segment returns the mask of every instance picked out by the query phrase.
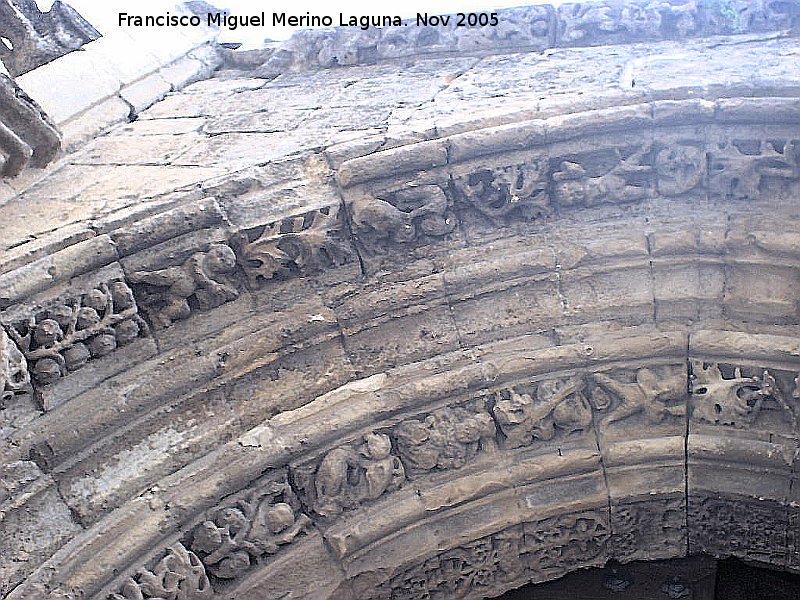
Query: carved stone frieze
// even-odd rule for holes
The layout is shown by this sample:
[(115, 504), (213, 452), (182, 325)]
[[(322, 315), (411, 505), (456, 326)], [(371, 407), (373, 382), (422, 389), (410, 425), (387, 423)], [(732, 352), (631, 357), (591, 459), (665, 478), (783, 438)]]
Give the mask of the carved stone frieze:
[(654, 163), (657, 179), (657, 189), (660, 194), (666, 196), (676, 196), (688, 192), (704, 183), (707, 170), (707, 161), (705, 149), (700, 144), (696, 143), (676, 143), (655, 149)]
[(434, 470), (443, 470), (462, 467), (479, 453), (491, 453), (497, 449), (497, 433), (495, 424), (488, 412), (479, 405), (476, 410), (464, 407), (457, 406), (439, 409), (424, 418), (410, 419), (402, 422), (393, 429), (393, 435), (407, 475), (412, 476)]
[(651, 151), (651, 145), (644, 145), (632, 150), (630, 154), (624, 154), (622, 149), (614, 149), (611, 164), (600, 167), (587, 161), (562, 160), (557, 170), (552, 174), (554, 199), (561, 207), (592, 206), (607, 203), (625, 203), (643, 200), (655, 195), (652, 179), (653, 166), (649, 164), (648, 157)]
[(178, 542), (168, 549), (166, 555), (151, 569), (142, 569), (134, 576), (127, 579), (116, 593), (111, 593), (108, 600), (209, 600), (214, 598), (214, 593), (204, 567), (197, 555)]
[(30, 376), (26, 359), (23, 353), (8, 335), (4, 328), (0, 325), (0, 409), (5, 407), (6, 403), (12, 400), (15, 394), (23, 391), (30, 385)]
[(304, 465), (292, 470), (293, 482), (304, 505), (320, 516), (330, 517), (369, 501), (373, 500), (400, 487), (405, 479), (405, 471), (400, 458), (393, 453), (392, 443), (388, 435), (380, 433), (368, 433), (358, 442), (338, 447), (328, 452), (318, 464)]
[(605, 563), (610, 531), (607, 508), (553, 517), (541, 521), (523, 524), (523, 559), (532, 576), (530, 578), (537, 581), (544, 581), (556, 578), (574, 569)]
[(440, 185), (410, 185), (399, 190), (382, 193), (375, 197), (363, 193), (354, 195), (349, 207), (354, 233), (363, 241), (373, 246), (387, 243), (405, 243), (430, 239), (441, 238), (452, 232), (456, 225), (456, 219), (452, 209), (452, 202)]
[(605, 373), (595, 373), (592, 377), (597, 384), (591, 395), (591, 402), (595, 409), (602, 414), (602, 424), (609, 425), (622, 421), (636, 415), (643, 415), (646, 424), (650, 426), (658, 424), (671, 417), (686, 417), (687, 379), (686, 366), (645, 367), (632, 372), (609, 375)]
[(630, 502), (611, 506), (611, 528), (613, 532), (609, 543), (615, 559), (622, 561), (671, 557), (676, 549), (682, 550), (686, 545), (686, 513), (685, 498), (652, 499)]
[(237, 498), (210, 512), (207, 519), (195, 527), (189, 535), (189, 547), (200, 559), (209, 575), (225, 580), (236, 578), (243, 574), (264, 558), (278, 553), (282, 547), (292, 543), (296, 537), (306, 532), (311, 523), (309, 517), (302, 513), (300, 503), (286, 480), (268, 482), (244, 493)]
[(0, 0), (0, 37), (6, 38), (10, 44), (0, 43), (0, 58), (12, 76), (17, 76), (49, 62), (80, 47), (100, 37), (100, 33), (75, 10), (59, 0), (53, 3), (51, 9), (43, 14), (34, 0)]
[(786, 425), (792, 431), (798, 431), (798, 397), (797, 378), (790, 373), (701, 362), (692, 360), (691, 369), (692, 419), (698, 422), (741, 428), (746, 428), (756, 425), (759, 420), (769, 416), (777, 416), (777, 421)]
[[(0, 74), (0, 160), (0, 177), (15, 177), (27, 166), (41, 168), (53, 160), (61, 147), (61, 136), (55, 126), (39, 106), (12, 80), (4, 75)], [(0, 41), (0, 49), (5, 48)], [(1, 8), (4, 0), (0, 0)]]
[(237, 262), (235, 253), (227, 244), (215, 243), (209, 246), (207, 250), (196, 252), (180, 265), (153, 270), (141, 270), (130, 273), (129, 278), (134, 284), (140, 284), (137, 294), (152, 323), (158, 328), (170, 327), (175, 321), (188, 318), (195, 309), (203, 311), (211, 309), (238, 298), (239, 292), (231, 276)]
[(453, 177), (453, 183), (457, 199), (468, 208), (472, 208), (495, 222), (509, 222), (513, 217), (530, 220), (549, 213), (551, 209), (547, 187), (547, 159), (542, 158), (525, 163), (506, 166), (498, 166), (478, 170), (468, 174)]
[(780, 566), (786, 564), (787, 546), (787, 508), (779, 503), (765, 499), (753, 499), (714, 497), (703, 495), (694, 495), (689, 497), (688, 524), (690, 553), (706, 553), (716, 557), (736, 556)]
[(513, 526), (460, 547), (443, 552), (397, 575), (377, 588), (368, 596), (368, 600), (450, 600), (454, 598), (477, 598), (492, 597), (528, 581), (543, 581), (555, 578), (573, 569), (604, 563), (609, 533), (607, 512), (600, 510), (563, 515)]
[(549, 441), (559, 436), (564, 436), (590, 428), (592, 421), (591, 409), (583, 392), (585, 385), (583, 377), (578, 376), (568, 379), (544, 380), (528, 393), (521, 389), (511, 389), (500, 391), (492, 410), (494, 417), (504, 437), (501, 443), (506, 448), (515, 448), (530, 445), (537, 440)]
[(124, 280), (114, 280), (103, 283), (80, 296), (57, 302), (41, 309), (27, 319), (10, 323), (7, 331), (22, 351), (27, 361), (35, 382), (39, 385), (51, 384), (86, 365), (91, 360), (105, 356), (140, 337), (147, 335), (147, 326), (138, 314), (138, 308), (132, 292)]
[(309, 273), (323, 270), (331, 266), (344, 264), (352, 258), (351, 248), (345, 240), (346, 235), (338, 204), (309, 212), (305, 214), (268, 224), (261, 231), (248, 235), (243, 235), (241, 243), (241, 262), (251, 284), (277, 277), (288, 276), (294, 273)]
[(800, 178), (800, 139), (761, 140), (733, 140), (719, 143), (716, 148), (711, 148), (709, 162), (709, 187), (711, 193), (723, 199), (742, 200), (755, 200), (763, 196), (765, 186), (769, 180), (791, 181)]
[(590, 45), (602, 43), (618, 43), (623, 40), (628, 41), (688, 36), (696, 32), (700, 27), (697, 5), (694, 1), (684, 1), (672, 2), (664, 0), (657, 0), (633, 3), (601, 2), (569, 3), (558, 7), (559, 27), (559, 45)]

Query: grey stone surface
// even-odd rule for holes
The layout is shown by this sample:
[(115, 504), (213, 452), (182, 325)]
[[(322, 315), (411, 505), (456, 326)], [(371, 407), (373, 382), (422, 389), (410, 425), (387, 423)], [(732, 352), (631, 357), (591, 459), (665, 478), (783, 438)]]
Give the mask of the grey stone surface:
[[(547, 37), (524, 52), (484, 55), (473, 34), (453, 35), (466, 56), (402, 55), (401, 60), (271, 75), (269, 80), (229, 69), (178, 91), (74, 153), (5, 204), (0, 256), (0, 317), (7, 339), (0, 360), (5, 406), (0, 412), (0, 464), (35, 463), (48, 506), (59, 514), (47, 544), (15, 544), (8, 556), (31, 552), (27, 562), (0, 562), (18, 584), (8, 597), (137, 600), (175, 595), (214, 599), (293, 597), (382, 600), (413, 594), (443, 600), (494, 596), (529, 582), (542, 582), (609, 561), (661, 560), (698, 552), (800, 570), (796, 500), (800, 311), (797, 237), (800, 149), (795, 36), (753, 33), (707, 38), (697, 34), (725, 32), (725, 22), (708, 20), (676, 41), (658, 41), (681, 23), (671, 20), (658, 30), (611, 27), (632, 5), (609, 3), (544, 10)], [(36, 515), (38, 496), (13, 488), (3, 500)], [(669, 2), (651, 11), (698, 13), (693, 3)], [(339, 31), (306, 64), (337, 53)], [(553, 32), (571, 44), (609, 43), (590, 48), (551, 48)], [(10, 520), (11, 541), (30, 526)], [(31, 382), (10, 378), (26, 363)], [(444, 32), (437, 52), (452, 52)]]

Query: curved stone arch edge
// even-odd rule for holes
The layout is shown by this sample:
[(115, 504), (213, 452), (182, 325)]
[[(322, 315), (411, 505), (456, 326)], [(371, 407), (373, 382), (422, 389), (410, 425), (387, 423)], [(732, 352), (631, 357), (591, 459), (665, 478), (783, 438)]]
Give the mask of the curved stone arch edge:
[[(209, 195), (213, 188), (200, 195), (192, 194), (165, 212), (126, 217), (103, 228), (95, 237), (70, 245), (0, 275), (1, 303), (6, 307), (20, 305), (57, 284), (119, 261), (124, 278), (171, 261), (188, 260), (193, 252), (218, 244), (234, 246), (251, 284), (268, 279), (289, 266), (313, 273), (331, 263), (341, 264), (358, 257), (363, 269), (365, 249), (352, 242), (357, 237), (411, 241), (405, 230), (421, 228), (432, 242), (454, 228), (449, 188), (459, 178), (467, 195), (475, 194), (471, 171), (436, 175), (443, 165), (471, 164), (480, 157), (494, 156), (488, 167), (475, 163), (478, 174), (495, 169), (495, 178), (507, 171), (516, 178), (502, 183), (480, 183), (488, 198), (468, 198), (497, 226), (514, 219), (549, 212), (546, 204), (552, 183), (539, 182), (531, 172), (542, 160), (520, 149), (553, 143), (553, 137), (566, 139), (587, 135), (591, 148), (598, 144), (597, 135), (606, 130), (619, 133), (631, 127), (643, 132), (657, 113), (653, 104), (578, 113), (558, 118), (553, 133), (539, 121), (513, 128), (492, 128), (445, 139), (402, 147), (347, 161), (339, 167), (338, 176), (344, 188), (344, 200), (335, 197), (312, 207), (294, 207), (286, 214), (239, 224), (231, 222), (224, 205), (236, 199), (221, 201)], [(746, 190), (711, 190), (704, 161), (694, 146), (683, 149), (698, 160), (690, 180), (660, 180), (646, 185), (630, 184), (614, 169), (599, 177), (578, 174), (583, 166), (562, 159), (562, 170), (551, 177), (565, 179), (562, 194), (578, 194), (577, 186), (590, 184), (609, 188), (602, 202), (623, 203), (655, 197), (721, 193), (750, 195), (763, 178), (775, 176), (791, 182), (800, 177), (795, 148), (789, 132), (775, 125), (761, 137), (785, 137), (785, 146), (777, 149), (761, 138), (762, 156), (755, 155)], [(667, 120), (673, 128), (678, 121), (691, 123), (694, 117), (718, 121), (733, 148), (733, 124), (762, 124), (778, 115), (791, 125), (797, 122), (799, 100), (792, 98), (751, 99), (724, 99), (714, 103), (693, 100), (668, 102)], [(425, 181), (408, 181), (407, 176), (380, 183), (390, 168), (392, 173), (418, 168), (428, 173)], [(619, 157), (621, 173), (652, 173), (653, 165), (628, 164), (632, 159)], [(605, 151), (619, 152), (619, 143), (630, 146), (634, 139), (601, 143)], [(418, 209), (402, 213), (396, 201), (422, 204)], [(742, 162), (739, 150), (731, 149), (735, 155), (721, 158), (722, 164)], [(755, 160), (782, 164), (759, 173)], [(725, 172), (718, 184), (732, 186), (734, 174)], [(267, 228), (257, 239), (248, 239), (244, 232)], [(533, 181), (519, 190), (516, 183), (531, 174)], [(296, 255), (290, 256), (279, 245), (290, 242)], [(455, 152), (457, 138), (465, 138), (464, 151)], [(5, 311), (4, 322), (15, 316)], [(220, 183), (218, 191), (226, 190), (226, 183)], [(253, 186), (244, 180), (245, 192)]]
[[(238, 452), (239, 460), (231, 461), (230, 446), (222, 452), (215, 452), (216, 458), (208, 456), (196, 462), (151, 489), (156, 490), (177, 490), (177, 494), (149, 493), (129, 503), (128, 507), (120, 509), (71, 542), (54, 556), (39, 572), (40, 576), (45, 573), (59, 573), (57, 565), (71, 562), (75, 559), (82, 563), (86, 560), (92, 562), (92, 550), (81, 546), (89, 542), (88, 547), (93, 547), (92, 539), (97, 540), (99, 533), (105, 531), (107, 535), (115, 529), (121, 533), (127, 531), (129, 527), (144, 527), (145, 531), (137, 535), (142, 542), (137, 544), (136, 556), (140, 557), (149, 552), (157, 559), (159, 551), (147, 551), (146, 548), (162, 547), (164, 527), (177, 532), (182, 528), (181, 524), (194, 519), (190, 516), (212, 506), (214, 502), (244, 486), (230, 486), (229, 470), (225, 470), (224, 466), (231, 467), (237, 463), (244, 468), (236, 480), (246, 484), (254, 473), (257, 477), (266, 468), (275, 470), (290, 458), (272, 460), (261, 455)], [(755, 336), (751, 335), (714, 332), (699, 333), (692, 355), (698, 355), (717, 360), (723, 357), (727, 361), (739, 364), (745, 362), (762, 365), (767, 364), (772, 365), (774, 361), (786, 368), (797, 368), (797, 347), (795, 338), (779, 338), (772, 336)], [(201, 473), (212, 474), (216, 481), (206, 481), (204, 493), (191, 499), (184, 495), (188, 490), (180, 481), (187, 483), (194, 477), (202, 477)], [(275, 448), (285, 447), (268, 427), (251, 436), (249, 440), (260, 440)], [(124, 570), (134, 570), (143, 563), (130, 554), (132, 548), (127, 543), (125, 548), (119, 548), (115, 551), (129, 556), (124, 563), (132, 565)], [(89, 571), (103, 578), (116, 570), (115, 564), (120, 564), (112, 559), (111, 563), (101, 560), (107, 566), (93, 568)], [(607, 367), (602, 358), (596, 356), (595, 360), (586, 362), (584, 353), (583, 368), (595, 369)], [(683, 334), (673, 340), (675, 351), (688, 348)], [(313, 402), (298, 410), (312, 416), (317, 416)], [(359, 431), (375, 428), (375, 423), (362, 423), (354, 425)], [(580, 349), (586, 350), (586, 344), (565, 350), (570, 354), (579, 356)], [(722, 348), (738, 347), (739, 351), (733, 358)], [(98, 581), (84, 578), (90, 574), (81, 569), (84, 582), (96, 585)], [(350, 427), (347, 439), (359, 434)], [(517, 364), (518, 375), (524, 375), (525, 369)], [(327, 436), (326, 448), (336, 442)], [(159, 510), (161, 515), (153, 520), (153, 510)], [(574, 363), (581, 360), (574, 358), (569, 361), (578, 368)], [(34, 576), (29, 580), (32, 584), (39, 576)], [(600, 348), (603, 344), (593, 344), (594, 349)], [(717, 341), (721, 338), (726, 340), (721, 344)], [(215, 488), (209, 495), (209, 487)], [(87, 550), (91, 551), (89, 555), (83, 554)], [(28, 586), (23, 585), (18, 593)], [(528, 360), (523, 360), (526, 365), (530, 364)], [(766, 347), (770, 348), (769, 352), (764, 351)], [(11, 598), (24, 597), (12, 595)], [(287, 415), (281, 415), (285, 421)], [(321, 450), (317, 447), (317, 456)], [(245, 470), (252, 475), (247, 476)], [(254, 458), (258, 465), (253, 464)]]

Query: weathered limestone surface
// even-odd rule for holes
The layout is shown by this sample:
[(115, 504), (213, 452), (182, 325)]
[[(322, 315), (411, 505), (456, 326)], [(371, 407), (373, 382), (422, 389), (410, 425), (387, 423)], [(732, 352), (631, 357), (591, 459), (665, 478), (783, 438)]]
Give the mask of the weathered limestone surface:
[[(675, 558), (695, 553), (742, 558), (787, 570), (800, 571), (798, 456), (800, 452), (800, 282), (798, 238), (800, 183), (800, 79), (797, 37), (787, 33), (750, 33), (706, 38), (711, 21), (692, 40), (662, 41), (659, 35), (608, 30), (593, 48), (566, 48), (446, 57), (403, 53), (403, 61), (269, 75), (229, 68), (185, 88), (67, 156), (29, 188), (19, 181), (0, 211), (0, 435), (0, 511), (2, 592), (7, 599), (292, 598), (358, 600), (482, 598), (608, 562)], [(552, 20), (578, 14), (603, 22), (618, 9), (598, 4), (542, 13)]]

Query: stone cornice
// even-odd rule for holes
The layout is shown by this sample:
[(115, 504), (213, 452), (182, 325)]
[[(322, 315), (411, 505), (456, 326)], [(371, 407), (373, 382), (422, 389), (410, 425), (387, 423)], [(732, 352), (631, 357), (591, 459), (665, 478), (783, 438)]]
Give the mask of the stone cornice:
[(797, 25), (800, 17), (800, 4), (796, 1), (756, 0), (670, 0), (659, 2), (648, 0), (599, 0), (554, 6), (545, 4), (496, 11), (497, 26), (470, 27), (466, 16), (451, 15), (447, 23), (439, 21), (432, 25), (418, 24), (416, 19), (406, 21), (408, 25), (372, 28), (362, 32), (346, 27), (299, 31), (287, 42), (278, 44), (267, 53), (255, 51), (252, 57), (231, 54), (228, 61), (234, 66), (259, 64), (254, 71), (260, 76), (271, 76), (290, 71), (369, 64), (421, 56), (482, 55), (524, 51), (540, 51), (550, 48), (627, 44), (719, 35), (785, 30)]

